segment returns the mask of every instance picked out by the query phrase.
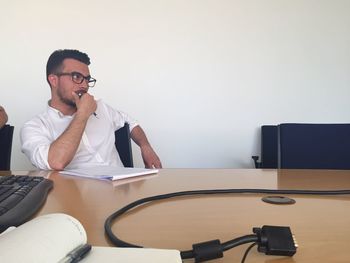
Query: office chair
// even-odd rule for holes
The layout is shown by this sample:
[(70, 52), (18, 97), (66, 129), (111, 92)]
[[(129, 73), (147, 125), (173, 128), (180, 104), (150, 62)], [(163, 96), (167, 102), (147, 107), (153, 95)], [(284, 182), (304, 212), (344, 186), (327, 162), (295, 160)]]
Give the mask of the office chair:
[(0, 170), (10, 170), (11, 158), (12, 142), (13, 138), (14, 126), (8, 125), (4, 125), (0, 130)]
[(125, 168), (126, 167), (133, 167), (132, 149), (131, 144), (130, 133), (129, 124), (125, 123), (124, 127), (121, 128), (116, 131), (115, 132), (115, 145), (118, 152), (121, 160)]
[(277, 144), (277, 126), (275, 125), (264, 125), (262, 126), (261, 127), (261, 160), (259, 163), (259, 156), (252, 156), (253, 161), (254, 159), (255, 168), (277, 168), (277, 153), (278, 149)]
[(350, 169), (350, 124), (298, 124), (280, 124), (278, 127), (278, 168), (291, 169), (343, 169), (345, 170)]

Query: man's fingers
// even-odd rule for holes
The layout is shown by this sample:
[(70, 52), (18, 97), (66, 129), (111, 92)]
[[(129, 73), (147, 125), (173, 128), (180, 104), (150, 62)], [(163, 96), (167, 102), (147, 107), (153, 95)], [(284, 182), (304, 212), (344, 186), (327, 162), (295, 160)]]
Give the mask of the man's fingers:
[(74, 92), (72, 92), (73, 97), (75, 102), (79, 101), (80, 97)]

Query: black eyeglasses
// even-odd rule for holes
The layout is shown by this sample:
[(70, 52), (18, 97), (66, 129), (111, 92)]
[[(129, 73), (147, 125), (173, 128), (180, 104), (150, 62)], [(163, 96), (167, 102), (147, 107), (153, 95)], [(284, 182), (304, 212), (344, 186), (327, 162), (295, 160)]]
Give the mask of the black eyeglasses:
[(71, 76), (72, 81), (77, 84), (81, 84), (84, 80), (87, 80), (88, 84), (88, 87), (94, 87), (96, 82), (96, 79), (95, 79), (90, 76), (85, 76), (78, 72), (72, 72), (70, 73), (58, 73), (54, 75), (57, 75), (58, 77), (63, 76)]

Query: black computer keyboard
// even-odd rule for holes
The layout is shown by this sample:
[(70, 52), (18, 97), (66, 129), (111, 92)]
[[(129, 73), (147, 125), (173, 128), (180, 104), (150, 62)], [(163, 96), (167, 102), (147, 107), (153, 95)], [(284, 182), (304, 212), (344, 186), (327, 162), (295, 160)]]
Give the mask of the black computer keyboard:
[(18, 176), (11, 175), (7, 176), (0, 176), (0, 232), (2, 232), (10, 226), (17, 226), (25, 222), (42, 206), (46, 199), (49, 191), (53, 186), (53, 182), (50, 180), (42, 177), (28, 176)]

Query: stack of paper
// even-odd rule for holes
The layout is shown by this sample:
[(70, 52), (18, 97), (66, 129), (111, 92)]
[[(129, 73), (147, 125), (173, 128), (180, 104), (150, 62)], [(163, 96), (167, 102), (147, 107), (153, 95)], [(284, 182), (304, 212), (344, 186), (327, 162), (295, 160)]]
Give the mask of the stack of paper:
[(88, 256), (81, 261), (81, 263), (94, 263), (98, 262), (111, 263), (182, 263), (179, 250), (154, 249), (148, 248), (128, 248), (106, 247), (93, 247), (91, 251)]
[(89, 167), (63, 170), (59, 173), (70, 175), (99, 179), (117, 180), (126, 178), (158, 173), (157, 169), (130, 168), (111, 166), (91, 166)]

